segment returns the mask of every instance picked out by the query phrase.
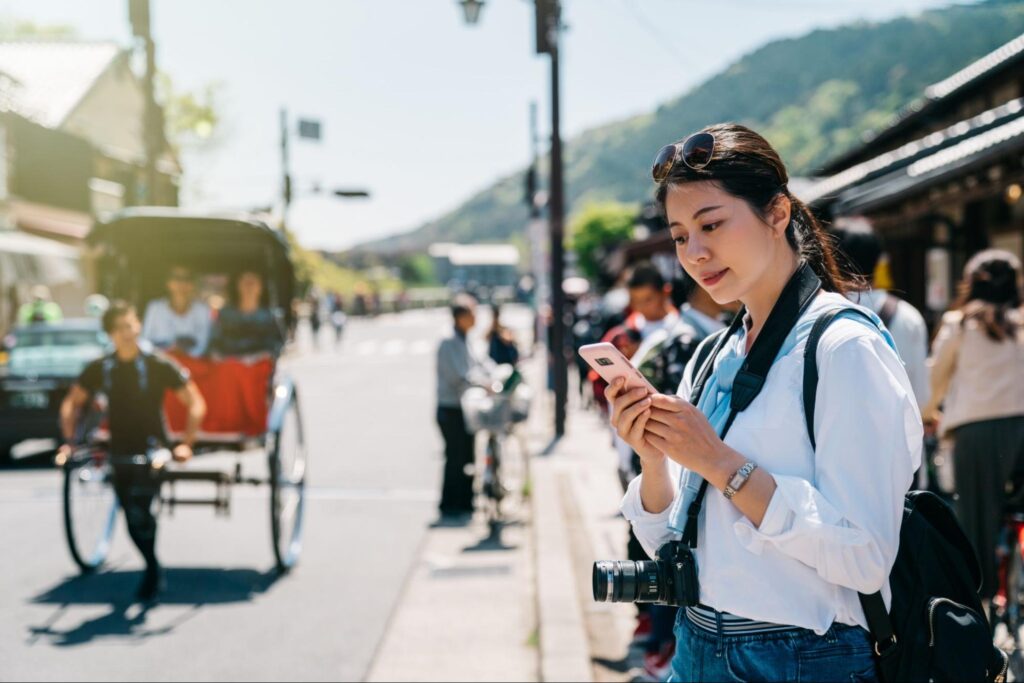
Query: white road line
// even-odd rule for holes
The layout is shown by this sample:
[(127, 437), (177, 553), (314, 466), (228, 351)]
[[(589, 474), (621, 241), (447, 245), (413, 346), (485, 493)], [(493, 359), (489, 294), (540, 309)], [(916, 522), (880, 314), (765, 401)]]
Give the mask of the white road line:
[(427, 340), (417, 340), (410, 347), (410, 354), (415, 355), (421, 355), (429, 353), (437, 344)]
[(382, 354), (386, 356), (397, 355), (401, 354), (406, 349), (406, 342), (403, 340), (390, 340), (383, 345)]
[(378, 345), (378, 342), (374, 340), (367, 340), (359, 343), (356, 347), (356, 351), (357, 355), (369, 355), (375, 352)]

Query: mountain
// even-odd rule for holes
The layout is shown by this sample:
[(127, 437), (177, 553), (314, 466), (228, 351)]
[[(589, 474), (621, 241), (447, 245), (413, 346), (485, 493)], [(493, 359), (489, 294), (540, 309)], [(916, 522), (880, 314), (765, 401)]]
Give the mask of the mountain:
[[(948, 76), (1024, 32), (1024, 1), (991, 0), (977, 4), (944, 8), (880, 23), (861, 22), (833, 29), (815, 31), (801, 37), (772, 42), (747, 55), (687, 93), (658, 107), (656, 111), (589, 130), (567, 143), (565, 153), (568, 212), (590, 200), (642, 201), (650, 196), (649, 162), (657, 148), (711, 123), (736, 120), (761, 132), (780, 152), (793, 176), (814, 175), (824, 162), (857, 145), (865, 134), (886, 124), (908, 102), (921, 95), (925, 87)], [(364, 244), (353, 251), (392, 252), (419, 250), (436, 241), (463, 242), (520, 241), (528, 216), (523, 200), (524, 172), (517, 172), (476, 194), (458, 208), (408, 233)]]

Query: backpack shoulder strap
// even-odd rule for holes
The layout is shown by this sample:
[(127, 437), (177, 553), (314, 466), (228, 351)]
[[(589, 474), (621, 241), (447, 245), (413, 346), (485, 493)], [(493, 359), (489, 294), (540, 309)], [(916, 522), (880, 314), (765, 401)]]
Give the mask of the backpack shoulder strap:
[[(804, 355), (803, 398), (806, 428), (812, 447), (817, 448), (814, 433), (814, 416), (818, 375), (816, 353), (818, 345), (825, 331), (834, 320), (844, 314), (856, 315), (874, 324), (870, 317), (861, 310), (849, 306), (828, 311), (817, 319), (807, 340)], [(882, 655), (897, 644), (896, 638), (890, 617), (880, 591), (869, 595), (857, 593), (875, 644), (876, 653)]]
[(897, 312), (900, 299), (887, 292), (882, 306), (878, 313), (879, 317), (887, 328), (891, 326), (891, 323)]
[(817, 447), (814, 432), (814, 417), (818, 379), (818, 372), (816, 355), (818, 344), (825, 331), (834, 320), (844, 314), (853, 314), (863, 318), (874, 326), (874, 323), (869, 316), (859, 309), (850, 307), (842, 307), (825, 312), (816, 321), (808, 337), (804, 353), (803, 397), (805, 420), (807, 433), (813, 449)]

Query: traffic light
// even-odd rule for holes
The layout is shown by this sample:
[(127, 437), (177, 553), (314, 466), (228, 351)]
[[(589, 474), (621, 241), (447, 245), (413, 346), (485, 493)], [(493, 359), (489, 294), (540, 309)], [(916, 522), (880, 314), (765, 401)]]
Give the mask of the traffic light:
[(531, 165), (528, 169), (525, 176), (525, 201), (529, 207), (533, 207), (534, 206), (537, 189), (537, 174), (535, 165)]
[(560, 17), (560, 5), (559, 0), (535, 0), (536, 6), (536, 54), (553, 54), (557, 47), (557, 40)]

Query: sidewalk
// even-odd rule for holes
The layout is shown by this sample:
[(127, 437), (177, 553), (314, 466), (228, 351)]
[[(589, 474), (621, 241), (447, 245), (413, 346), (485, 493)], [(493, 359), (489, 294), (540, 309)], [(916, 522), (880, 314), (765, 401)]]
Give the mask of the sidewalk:
[[(535, 404), (525, 430), (531, 461), (532, 495), (511, 524), (504, 527), (497, 538), (491, 537), (480, 513), (468, 526), (430, 529), (368, 676), (368, 681), (626, 681), (634, 679), (633, 661), (626, 658), (634, 623), (632, 605), (593, 603), (591, 591), (591, 567), (594, 560), (624, 558), (627, 526), (617, 513), (621, 494), (609, 432), (596, 413), (570, 408), (566, 437), (552, 444), (551, 398), (542, 392)], [(538, 360), (530, 365), (531, 386), (542, 386)]]

